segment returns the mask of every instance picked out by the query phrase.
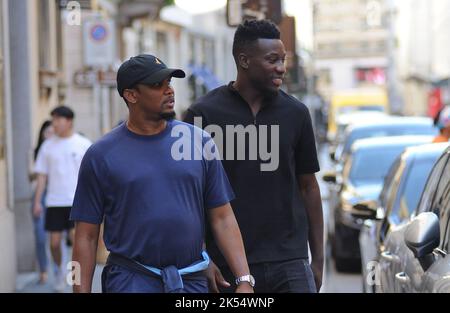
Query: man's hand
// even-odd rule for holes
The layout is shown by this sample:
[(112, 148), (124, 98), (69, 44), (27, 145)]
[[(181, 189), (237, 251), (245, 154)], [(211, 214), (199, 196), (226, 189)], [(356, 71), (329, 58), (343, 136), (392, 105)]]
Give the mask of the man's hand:
[(39, 218), (41, 215), (43, 211), (43, 210), (42, 206), (40, 202), (36, 203), (35, 203), (33, 207), (33, 214), (35, 218)]
[(209, 288), (212, 292), (219, 293), (218, 285), (222, 287), (227, 288), (231, 286), (223, 277), (221, 272), (214, 262), (211, 259), (208, 267), (205, 271), (205, 273), (207, 277)]
[(37, 177), (37, 184), (34, 199), (33, 211), (33, 215), (37, 218), (41, 215), (43, 211), (42, 204), (41, 205), (42, 198), (47, 182), (47, 176), (43, 174), (38, 174)]
[(238, 293), (254, 293), (253, 287), (248, 283), (246, 282), (241, 282), (237, 287), (235, 292)]
[(324, 267), (323, 261), (319, 260), (317, 261), (313, 259), (311, 265), (311, 270), (312, 270), (316, 286), (317, 292), (319, 292), (322, 285), (323, 269), (323, 265)]

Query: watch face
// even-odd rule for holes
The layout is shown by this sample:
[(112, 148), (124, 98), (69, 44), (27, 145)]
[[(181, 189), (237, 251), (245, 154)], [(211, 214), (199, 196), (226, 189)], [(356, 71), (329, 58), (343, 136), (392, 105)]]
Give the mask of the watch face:
[(255, 284), (255, 280), (253, 276), (251, 274), (250, 276), (250, 283), (253, 288)]

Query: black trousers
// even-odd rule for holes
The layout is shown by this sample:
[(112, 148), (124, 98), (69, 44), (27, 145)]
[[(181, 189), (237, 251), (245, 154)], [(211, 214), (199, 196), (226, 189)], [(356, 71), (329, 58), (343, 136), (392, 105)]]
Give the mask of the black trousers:
[[(249, 265), (251, 274), (255, 277), (255, 285), (254, 289), (256, 293), (316, 293), (316, 288), (312, 271), (308, 259), (296, 259), (292, 260), (253, 264)], [(220, 269), (226, 281), (230, 283), (232, 287), (226, 288), (219, 288), (221, 292), (227, 293), (234, 292), (236, 288), (235, 282), (235, 278), (231, 271), (228, 267), (222, 267)]]

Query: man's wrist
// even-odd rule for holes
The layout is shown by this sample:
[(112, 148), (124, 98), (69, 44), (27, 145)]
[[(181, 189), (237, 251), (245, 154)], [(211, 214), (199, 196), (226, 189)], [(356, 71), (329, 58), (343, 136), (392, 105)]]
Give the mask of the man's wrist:
[(254, 287), (249, 283), (251, 282), (243, 281), (241, 283), (240, 281), (237, 285), (237, 287), (241, 287), (244, 286), (252, 288)]
[(252, 286), (250, 282), (244, 281), (241, 282), (235, 286), (238, 288), (252, 288), (253, 290), (254, 286)]
[(239, 293), (254, 293), (254, 288), (248, 283), (244, 283), (244, 282), (242, 283), (236, 287), (236, 292)]

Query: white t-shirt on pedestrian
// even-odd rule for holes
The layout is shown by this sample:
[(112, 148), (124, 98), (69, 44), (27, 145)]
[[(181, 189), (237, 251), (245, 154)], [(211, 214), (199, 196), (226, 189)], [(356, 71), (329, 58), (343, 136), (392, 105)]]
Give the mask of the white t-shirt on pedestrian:
[(46, 207), (72, 207), (77, 184), (78, 174), (82, 159), (85, 153), (92, 143), (90, 140), (74, 132), (72, 136), (65, 138), (54, 136), (44, 141), (38, 153), (35, 165), (35, 172), (39, 174), (43, 174), (47, 175), (47, 193), (45, 201)]

